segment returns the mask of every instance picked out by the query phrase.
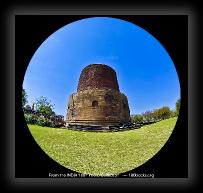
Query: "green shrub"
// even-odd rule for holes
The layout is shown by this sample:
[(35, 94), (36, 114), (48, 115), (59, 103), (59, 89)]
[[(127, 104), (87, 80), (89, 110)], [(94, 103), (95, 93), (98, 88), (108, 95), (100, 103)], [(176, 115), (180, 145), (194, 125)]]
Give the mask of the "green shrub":
[(47, 122), (46, 118), (40, 116), (40, 117), (37, 118), (37, 120), (36, 124), (42, 126), (47, 126)]
[(133, 123), (138, 123), (143, 121), (143, 116), (138, 114), (135, 115), (131, 117), (133, 118), (131, 118)]
[(43, 117), (38, 117), (36, 124), (42, 126), (53, 127), (53, 128), (58, 126), (57, 123), (58, 122), (53, 121), (50, 119)]
[(146, 121), (151, 121), (155, 119), (154, 114), (154, 112), (152, 111), (147, 111), (143, 113), (142, 114), (143, 120)]
[(36, 124), (38, 120), (37, 116), (32, 114), (24, 114), (25, 119), (28, 124)]
[(44, 116), (39, 114), (25, 113), (24, 114), (25, 119), (28, 125), (29, 124), (35, 124), (41, 126), (53, 127), (54, 128), (59, 127), (63, 127), (65, 124), (65, 120), (64, 122), (63, 116), (59, 115), (51, 116), (53, 117), (48, 118)]
[(46, 126), (50, 127), (54, 127), (52, 128), (56, 127), (56, 124), (54, 123), (55, 122), (49, 119), (47, 119), (46, 122)]

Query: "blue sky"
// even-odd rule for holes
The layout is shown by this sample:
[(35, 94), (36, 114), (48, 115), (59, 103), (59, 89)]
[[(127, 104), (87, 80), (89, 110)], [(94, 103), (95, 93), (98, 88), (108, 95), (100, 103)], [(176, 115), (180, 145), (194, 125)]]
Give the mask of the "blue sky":
[(28, 103), (31, 105), (35, 100), (41, 96), (46, 96), (54, 106), (54, 111), (58, 114), (65, 115), (69, 95), (76, 92), (79, 78), (81, 72), (84, 67), (90, 64), (97, 63), (105, 64), (110, 66), (116, 71), (120, 90), (127, 96), (131, 113), (132, 114), (142, 113), (148, 110), (152, 110), (166, 105), (175, 110), (175, 103), (180, 97), (180, 88), (178, 76), (172, 60), (163, 46), (149, 33), (142, 28), (126, 21), (114, 18), (102, 17), (94, 17), (77, 21), (67, 25), (61, 28), (47, 38), (35, 52), (28, 66), (24, 79), (23, 87), (26, 91), (28, 95)]

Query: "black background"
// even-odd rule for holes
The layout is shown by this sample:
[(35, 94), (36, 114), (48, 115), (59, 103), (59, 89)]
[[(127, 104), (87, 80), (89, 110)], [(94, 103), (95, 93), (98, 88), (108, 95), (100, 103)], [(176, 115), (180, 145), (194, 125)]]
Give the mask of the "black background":
[[(157, 177), (167, 178), (170, 177), (188, 177), (188, 92), (188, 15), (151, 15), (146, 16), (142, 15), (127, 16), (111, 15), (105, 15), (105, 16), (117, 18), (132, 22), (146, 30), (161, 42), (169, 54), (173, 61), (177, 70), (180, 82), (181, 90), (181, 103), (180, 114), (175, 128), (169, 140), (161, 150), (154, 157), (144, 164), (130, 172), (135, 173), (153, 173)], [(53, 15), (48, 15), (44, 16), (36, 15), (15, 15), (15, 22), (15, 80), (16, 106), (15, 113), (16, 117), (15, 132), (15, 177), (43, 177), (47, 178), (49, 173), (69, 173), (71, 171), (60, 165), (46, 155), (37, 144), (31, 135), (24, 120), (21, 101), (21, 94), (24, 75), (31, 58), (37, 49), (43, 42), (46, 38), (60, 28), (67, 24), (83, 18), (98, 16), (103, 16), (101, 15), (78, 16), (70, 15), (61, 16)]]

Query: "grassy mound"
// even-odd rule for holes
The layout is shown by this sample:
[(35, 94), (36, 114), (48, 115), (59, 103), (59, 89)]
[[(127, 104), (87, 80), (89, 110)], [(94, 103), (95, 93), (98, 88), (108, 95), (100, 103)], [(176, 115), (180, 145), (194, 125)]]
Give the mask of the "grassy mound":
[(169, 118), (171, 119), (164, 120), (157, 123), (145, 126), (138, 129), (128, 131), (116, 132), (98, 132), (78, 131), (63, 129), (57, 129), (32, 125), (28, 125), (31, 133), (40, 146), (49, 156), (60, 164), (69, 169), (85, 174), (100, 175), (104, 176), (122, 173), (138, 167), (154, 156), (163, 146), (171, 135), (177, 120), (177, 118)]

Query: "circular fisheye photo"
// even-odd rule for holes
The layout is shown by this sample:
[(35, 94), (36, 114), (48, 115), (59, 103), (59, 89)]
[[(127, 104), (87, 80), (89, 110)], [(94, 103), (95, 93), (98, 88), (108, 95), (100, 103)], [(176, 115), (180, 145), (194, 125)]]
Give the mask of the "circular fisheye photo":
[(22, 106), (27, 126), (35, 141), (48, 156), (59, 164), (70, 170), (86, 175), (103, 176), (116, 176), (122, 173), (128, 172), (142, 165), (155, 156), (167, 142), (175, 127), (179, 112), (180, 104), (180, 86), (178, 76), (174, 64), (167, 51), (157, 39), (144, 29), (132, 23), (120, 19), (107, 17), (93, 17), (76, 21), (66, 25), (55, 32), (46, 39), (35, 52), (27, 68), (24, 79), (22, 94)]

